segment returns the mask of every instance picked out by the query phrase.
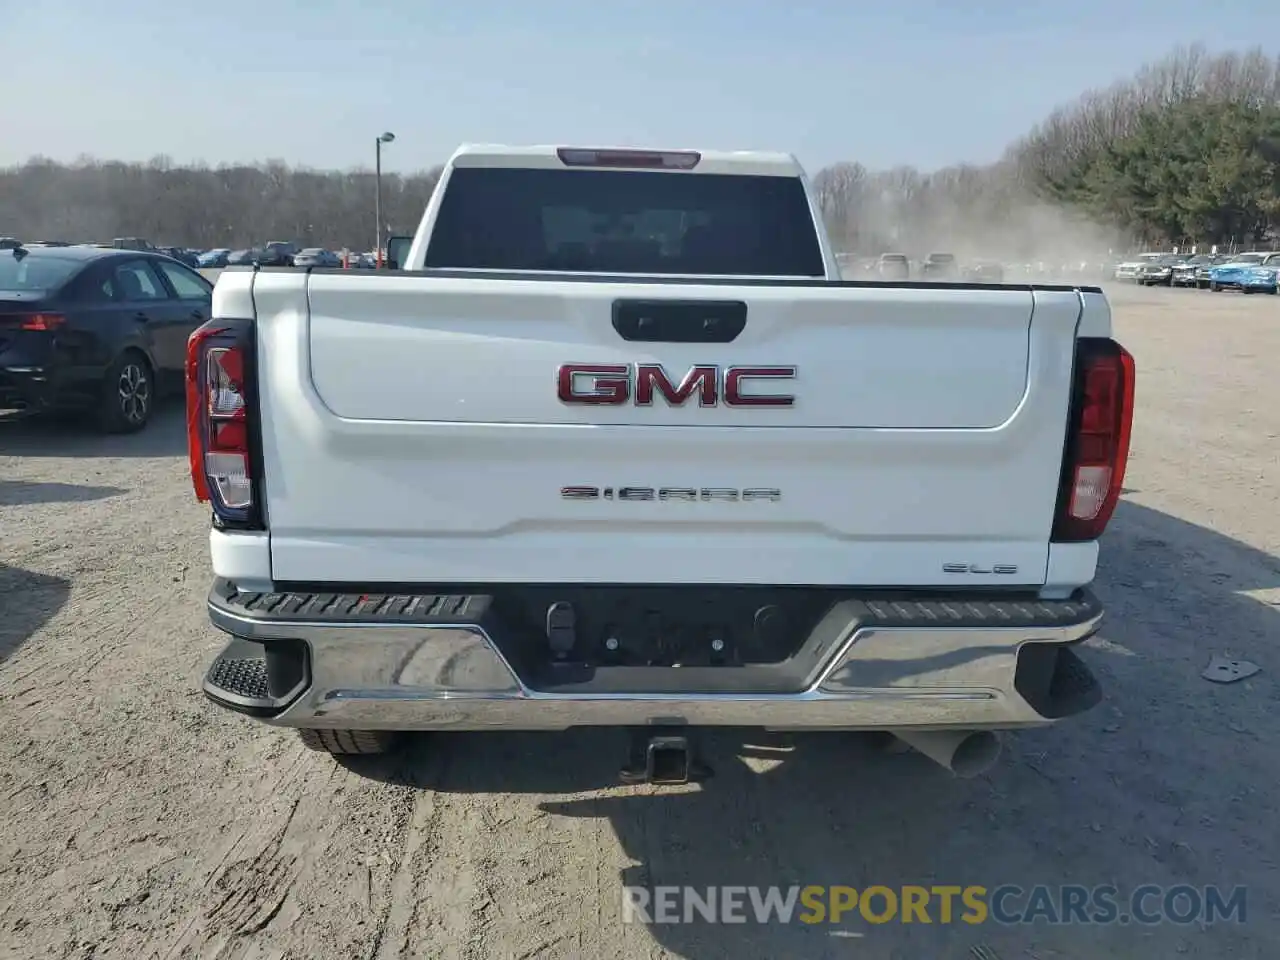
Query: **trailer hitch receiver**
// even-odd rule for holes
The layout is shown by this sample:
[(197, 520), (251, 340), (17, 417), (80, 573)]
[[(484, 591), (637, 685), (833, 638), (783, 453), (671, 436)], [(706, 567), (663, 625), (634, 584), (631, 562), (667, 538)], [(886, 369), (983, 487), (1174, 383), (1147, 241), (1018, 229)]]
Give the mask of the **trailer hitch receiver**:
[(675, 726), (634, 727), (630, 732), (630, 746), (627, 763), (622, 772), (622, 781), (630, 783), (646, 782), (658, 785), (679, 785), (702, 779), (710, 775), (711, 771), (702, 760), (696, 737), (686, 728)]

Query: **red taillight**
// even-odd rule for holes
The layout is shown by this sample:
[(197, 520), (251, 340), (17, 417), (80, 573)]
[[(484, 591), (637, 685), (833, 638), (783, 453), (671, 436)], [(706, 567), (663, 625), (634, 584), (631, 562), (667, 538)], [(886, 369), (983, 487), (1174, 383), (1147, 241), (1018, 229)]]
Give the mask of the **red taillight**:
[(1132, 355), (1112, 339), (1080, 339), (1077, 352), (1075, 397), (1066, 446), (1062, 485), (1052, 539), (1057, 542), (1078, 542), (1095, 540), (1103, 533), (1119, 501), (1130, 446), (1135, 378), (1135, 365)]
[(689, 170), (695, 168), (701, 159), (701, 154), (693, 151), (654, 151), (582, 148), (558, 148), (557, 157), (566, 166)]
[(198, 500), (211, 503), (216, 515), (224, 521), (243, 523), (250, 522), (256, 507), (250, 439), (250, 412), (248, 372), (250, 368), (250, 343), (244, 324), (212, 321), (194, 332), (188, 340), (186, 363), (186, 379), (189, 459), (193, 486)]
[(27, 316), (20, 325), (20, 330), (52, 332), (64, 326), (66, 322), (65, 316), (58, 314), (41, 313)]
[(52, 332), (59, 330), (65, 325), (66, 319), (64, 315), (51, 313), (32, 313), (7, 316), (0, 316), (0, 327), (25, 331)]

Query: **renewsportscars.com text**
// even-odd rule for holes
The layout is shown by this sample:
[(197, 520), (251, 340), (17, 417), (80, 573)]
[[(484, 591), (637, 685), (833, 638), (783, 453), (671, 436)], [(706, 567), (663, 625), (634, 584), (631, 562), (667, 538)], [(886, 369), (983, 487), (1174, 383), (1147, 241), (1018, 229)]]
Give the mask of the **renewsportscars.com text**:
[(1247, 911), (1247, 889), (1187, 886), (1140, 885), (1125, 894), (1114, 885), (1004, 886), (948, 885), (887, 887), (880, 884), (866, 887), (808, 885), (785, 887), (729, 886), (696, 888), (675, 886), (623, 887), (623, 922), (659, 925), (684, 923), (835, 924), (862, 921), (867, 923), (984, 924), (1179, 924), (1245, 923)]

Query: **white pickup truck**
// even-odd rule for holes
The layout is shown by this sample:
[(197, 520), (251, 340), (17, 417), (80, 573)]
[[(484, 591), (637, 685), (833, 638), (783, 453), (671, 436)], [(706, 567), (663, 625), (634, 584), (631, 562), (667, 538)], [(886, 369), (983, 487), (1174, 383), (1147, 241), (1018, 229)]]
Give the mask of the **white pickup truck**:
[(405, 731), (617, 727), (631, 733), (625, 776), (672, 783), (699, 774), (698, 727), (888, 731), (963, 777), (988, 768), (1000, 750), (996, 731), (1043, 725), (1092, 707), (1101, 693), (1073, 646), (1096, 631), (1103, 611), (1091, 592), (1101, 535), (1119, 498), (1130, 438), (1134, 361), (1112, 338), (1110, 307), (1098, 287), (841, 280), (805, 174), (791, 154), (477, 146), (461, 148), (449, 162), (399, 270), (227, 269), (216, 281), (212, 320), (190, 338), (187, 365), (190, 460), (196, 494), (212, 506), (210, 619), (232, 639), (207, 672), (203, 690), (218, 704), (300, 732), (307, 746), (336, 753), (382, 753)]

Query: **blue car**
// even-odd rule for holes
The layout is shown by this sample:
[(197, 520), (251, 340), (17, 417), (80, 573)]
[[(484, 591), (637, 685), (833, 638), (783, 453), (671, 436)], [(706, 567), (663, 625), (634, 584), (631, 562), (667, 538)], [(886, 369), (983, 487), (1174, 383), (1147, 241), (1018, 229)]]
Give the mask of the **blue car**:
[(1238, 289), (1245, 293), (1265, 292), (1273, 295), (1277, 293), (1278, 281), (1280, 274), (1280, 253), (1261, 252), (1235, 255), (1230, 259), (1209, 269), (1209, 289), (1215, 292), (1224, 289)]
[(216, 268), (222, 268), (227, 266), (228, 257), (232, 251), (226, 248), (219, 248), (205, 251), (197, 257), (196, 267), (210, 269)]

